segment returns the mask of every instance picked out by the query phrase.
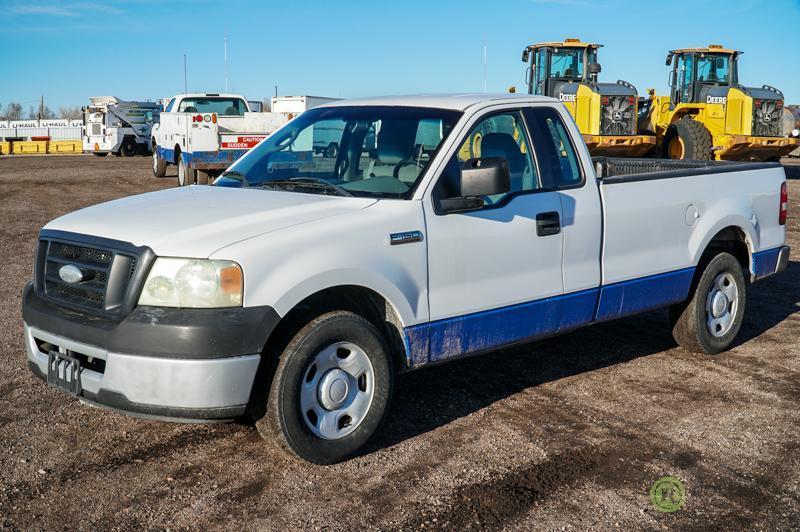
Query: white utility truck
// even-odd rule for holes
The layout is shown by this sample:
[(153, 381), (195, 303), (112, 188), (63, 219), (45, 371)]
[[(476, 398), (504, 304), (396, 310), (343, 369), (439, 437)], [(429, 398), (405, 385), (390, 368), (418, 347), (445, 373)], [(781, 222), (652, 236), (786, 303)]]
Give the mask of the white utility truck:
[(286, 112), (252, 112), (250, 103), (241, 95), (213, 93), (192, 93), (178, 95), (171, 99), (161, 114), (160, 123), (153, 129), (151, 142), (153, 154), (153, 172), (156, 177), (164, 177), (167, 165), (172, 164), (178, 166), (178, 181), (181, 186), (208, 183), (210, 177), (215, 177), (237, 160), (247, 151), (287, 122), (292, 117)]
[[(179, 420), (224, 420), (250, 413), (264, 438), (311, 462), (332, 463), (352, 455), (366, 443), (388, 411), (394, 374), (659, 308), (668, 308), (674, 338), (689, 350), (713, 355), (730, 347), (742, 324), (749, 283), (784, 270), (790, 257), (784, 236), (788, 202), (784, 169), (777, 164), (591, 158), (574, 121), (560, 102), (543, 96), (483, 94), (379, 98), (326, 104), (299, 115), (241, 158), (209, 187), (174, 188), (121, 199), (68, 214), (48, 223), (39, 234), (33, 278), (23, 293), (24, 334), (30, 368), (39, 378), (86, 402), (130, 413)], [(309, 141), (317, 128), (341, 130), (335, 159), (316, 153)], [(485, 131), (479, 148), (467, 149), (475, 131)], [(377, 130), (374, 149), (367, 139)]]
[(128, 157), (132, 155), (149, 153), (151, 128), (158, 119), (160, 108), (158, 102), (140, 101), (127, 101), (111, 96), (89, 97), (90, 104), (83, 108), (85, 129), (83, 147), (84, 153), (92, 153), (98, 156), (105, 156), (111, 153)]

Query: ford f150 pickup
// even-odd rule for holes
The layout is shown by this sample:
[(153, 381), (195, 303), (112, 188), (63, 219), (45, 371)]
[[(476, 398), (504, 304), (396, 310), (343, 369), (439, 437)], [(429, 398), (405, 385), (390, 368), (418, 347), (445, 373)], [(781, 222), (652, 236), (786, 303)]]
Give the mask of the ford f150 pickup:
[[(727, 349), (740, 329), (749, 283), (785, 269), (790, 254), (784, 238), (787, 202), (784, 170), (778, 164), (611, 159), (592, 160), (566, 108), (553, 99), (533, 96), (487, 94), (382, 98), (331, 103), (302, 113), (237, 161), (210, 186), (193, 186), (148, 193), (86, 208), (49, 222), (39, 234), (33, 278), (22, 297), (25, 338), (29, 366), (38, 377), (85, 402), (143, 416), (196, 421), (227, 420), (250, 413), (264, 438), (314, 463), (333, 463), (356, 453), (375, 431), (390, 406), (394, 374), (659, 308), (668, 308), (675, 340), (689, 350), (713, 355)], [(336, 157), (314, 150), (314, 131), (338, 132)], [(482, 139), (464, 149), (478, 129)]]

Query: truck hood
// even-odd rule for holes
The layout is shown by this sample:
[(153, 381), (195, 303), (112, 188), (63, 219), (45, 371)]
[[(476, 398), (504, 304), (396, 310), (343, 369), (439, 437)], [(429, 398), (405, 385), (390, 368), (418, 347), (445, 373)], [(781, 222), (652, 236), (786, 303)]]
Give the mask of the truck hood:
[(243, 189), (208, 186), (192, 186), (142, 194), (100, 204), (67, 214), (48, 223), (43, 229), (65, 231), (125, 241), (138, 246), (149, 246), (158, 256), (208, 257), (216, 250), (240, 241), (284, 228), (363, 209), (375, 203), (374, 199), (329, 196), (257, 189)]

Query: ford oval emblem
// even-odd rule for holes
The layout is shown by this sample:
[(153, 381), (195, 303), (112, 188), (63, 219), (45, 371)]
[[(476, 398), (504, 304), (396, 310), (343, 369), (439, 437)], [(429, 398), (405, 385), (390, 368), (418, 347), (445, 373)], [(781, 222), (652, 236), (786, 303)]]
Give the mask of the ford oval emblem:
[(65, 282), (69, 284), (76, 284), (82, 281), (84, 277), (80, 269), (76, 266), (72, 264), (66, 264), (61, 267), (58, 271), (59, 277)]

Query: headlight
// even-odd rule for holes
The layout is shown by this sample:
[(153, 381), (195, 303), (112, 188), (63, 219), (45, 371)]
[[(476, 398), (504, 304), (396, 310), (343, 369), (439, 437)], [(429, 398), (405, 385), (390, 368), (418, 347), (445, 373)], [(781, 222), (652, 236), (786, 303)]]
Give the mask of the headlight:
[(206, 308), (234, 307), (242, 305), (243, 277), (240, 266), (233, 261), (217, 260), (170, 258), (157, 258), (150, 271), (139, 299), (139, 304), (144, 305), (165, 307)]
[(791, 134), (791, 136), (796, 137), (800, 137), (800, 129), (794, 129)]

